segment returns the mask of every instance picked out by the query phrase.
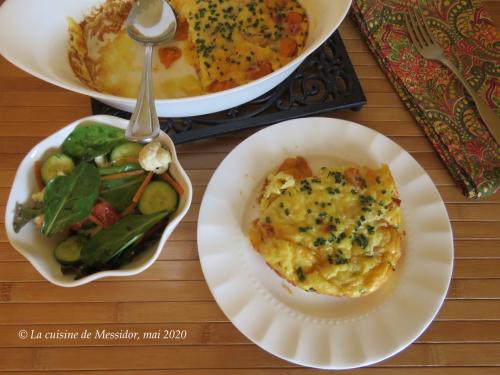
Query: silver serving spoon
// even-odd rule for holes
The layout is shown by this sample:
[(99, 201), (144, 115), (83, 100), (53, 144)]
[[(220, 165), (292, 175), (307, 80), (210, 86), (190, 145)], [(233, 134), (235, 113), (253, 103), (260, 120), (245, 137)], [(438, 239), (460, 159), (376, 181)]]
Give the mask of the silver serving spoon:
[(156, 112), (152, 86), (152, 55), (154, 46), (165, 43), (174, 38), (177, 25), (175, 15), (169, 4), (164, 0), (137, 0), (134, 3), (126, 22), (125, 26), (129, 36), (136, 41), (145, 45), (145, 57), (140, 89), (136, 105), (125, 133), (127, 139), (135, 142), (146, 143), (150, 142), (159, 135), (160, 129), (158, 117)]

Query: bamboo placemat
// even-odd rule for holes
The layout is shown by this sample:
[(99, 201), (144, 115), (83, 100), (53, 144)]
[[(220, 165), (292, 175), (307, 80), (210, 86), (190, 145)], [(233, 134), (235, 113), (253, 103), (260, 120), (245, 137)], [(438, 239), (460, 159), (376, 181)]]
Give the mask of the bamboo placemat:
[[(312, 374), (318, 371), (293, 365), (264, 352), (240, 334), (217, 307), (203, 279), (196, 250), (196, 221), (201, 198), (211, 175), (225, 155), (253, 131), (243, 132), (178, 146), (181, 162), (187, 170), (194, 185), (193, 205), (185, 221), (178, 227), (158, 261), (147, 271), (134, 277), (107, 279), (74, 289), (56, 287), (45, 281), (8, 243), (3, 225), (0, 229), (0, 373), (33, 374), (186, 374), (203, 375)], [(362, 41), (359, 33), (349, 19), (339, 28), (368, 100), (367, 106), (361, 112), (339, 111), (335, 116), (362, 123), (388, 136), (412, 154), (430, 174), (445, 202), (452, 224), (455, 240), (455, 263), (452, 283), (445, 303), (436, 319), (417, 341), (399, 354), (373, 367), (351, 371), (350, 374), (390, 375), (463, 374), (499, 374), (500, 367), (500, 194), (477, 202), (466, 199), (455, 185), (419, 127), (405, 109)], [(65, 91), (28, 75), (0, 58), (0, 221), (4, 218), (6, 201), (17, 166), (28, 150), (45, 137), (71, 121), (90, 114), (89, 99), (83, 96)], [(20, 331), (39, 333), (99, 331), (161, 332), (174, 329), (186, 330), (188, 336), (182, 340), (165, 339), (133, 340), (19, 338)], [(486, 7), (496, 20), (500, 20), (500, 1), (486, 1)]]

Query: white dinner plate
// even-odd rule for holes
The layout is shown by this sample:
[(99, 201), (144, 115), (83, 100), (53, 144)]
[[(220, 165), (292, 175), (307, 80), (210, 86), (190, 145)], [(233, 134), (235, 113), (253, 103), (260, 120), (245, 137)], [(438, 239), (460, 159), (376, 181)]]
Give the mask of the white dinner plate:
[[(451, 278), (453, 263), (453, 244), (451, 227), (443, 201), (429, 176), (410, 154), (385, 136), (361, 125), (337, 119), (319, 118), (308, 118), (285, 122), (267, 128), (249, 137), (228, 155), (215, 172), (205, 192), (200, 211), (198, 225), (198, 243), (200, 262), (209, 287), (221, 309), (239, 330), (253, 342), (274, 355), (300, 365), (329, 369), (345, 369), (369, 365), (387, 358), (402, 350), (417, 338), (433, 320), (444, 300)], [(246, 235), (250, 221), (257, 217), (256, 199), (267, 175), (275, 170), (285, 158), (298, 155), (305, 157), (315, 172), (321, 167), (348, 164), (359, 164), (374, 168), (385, 162), (389, 165), (399, 190), (406, 235), (405, 248), (397, 269), (379, 290), (367, 296), (355, 299), (332, 297), (306, 292), (288, 283), (268, 267), (258, 253), (254, 251)]]

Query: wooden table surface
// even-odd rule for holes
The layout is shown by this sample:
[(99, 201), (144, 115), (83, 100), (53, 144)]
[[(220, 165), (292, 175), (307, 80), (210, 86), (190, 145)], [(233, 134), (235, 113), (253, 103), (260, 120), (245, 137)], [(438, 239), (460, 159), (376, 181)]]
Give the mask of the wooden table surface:
[[(204, 189), (213, 172), (227, 153), (252, 132), (244, 132), (179, 146), (180, 160), (195, 185), (193, 204), (186, 218), (175, 231), (160, 259), (148, 270), (134, 277), (105, 279), (74, 289), (61, 288), (48, 283), (7, 242), (4, 226), (0, 226), (0, 374), (13, 372), (27, 374), (52, 373), (91, 374), (232, 374), (236, 375), (265, 374), (312, 374), (318, 371), (302, 368), (274, 357), (250, 342), (230, 323), (215, 303), (204, 280), (198, 259), (196, 240), (196, 221)], [(358, 122), (385, 134), (411, 153), (430, 174), (445, 202), (452, 224), (455, 241), (455, 262), (452, 282), (445, 302), (434, 322), (417, 341), (399, 354), (370, 368), (352, 370), (351, 374), (454, 374), (500, 374), (500, 194), (478, 201), (465, 199), (416, 123), (405, 109), (361, 39), (358, 31), (350, 20), (345, 20), (340, 30), (368, 99), (368, 104), (361, 112), (341, 111), (330, 115)], [(0, 58), (0, 220), (4, 220), (5, 206), (17, 166), (26, 153), (38, 142), (66, 124), (91, 113), (88, 98), (56, 87), (32, 77)], [(52, 339), (18, 338), (20, 330), (36, 334), (92, 331), (101, 330), (148, 332), (171, 329), (186, 329), (188, 338), (181, 340), (146, 340)], [(484, 4), (498, 22), (500, 18), (500, 0)]]

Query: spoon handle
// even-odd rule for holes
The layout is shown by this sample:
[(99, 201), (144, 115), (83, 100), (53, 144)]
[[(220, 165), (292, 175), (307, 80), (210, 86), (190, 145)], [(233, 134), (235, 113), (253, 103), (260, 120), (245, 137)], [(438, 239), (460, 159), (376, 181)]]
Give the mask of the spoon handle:
[(126, 138), (133, 141), (144, 143), (150, 142), (159, 135), (160, 129), (159, 123), (156, 111), (152, 87), (152, 62), (153, 44), (145, 44), (145, 55), (144, 64), (139, 95), (135, 108), (126, 131)]

